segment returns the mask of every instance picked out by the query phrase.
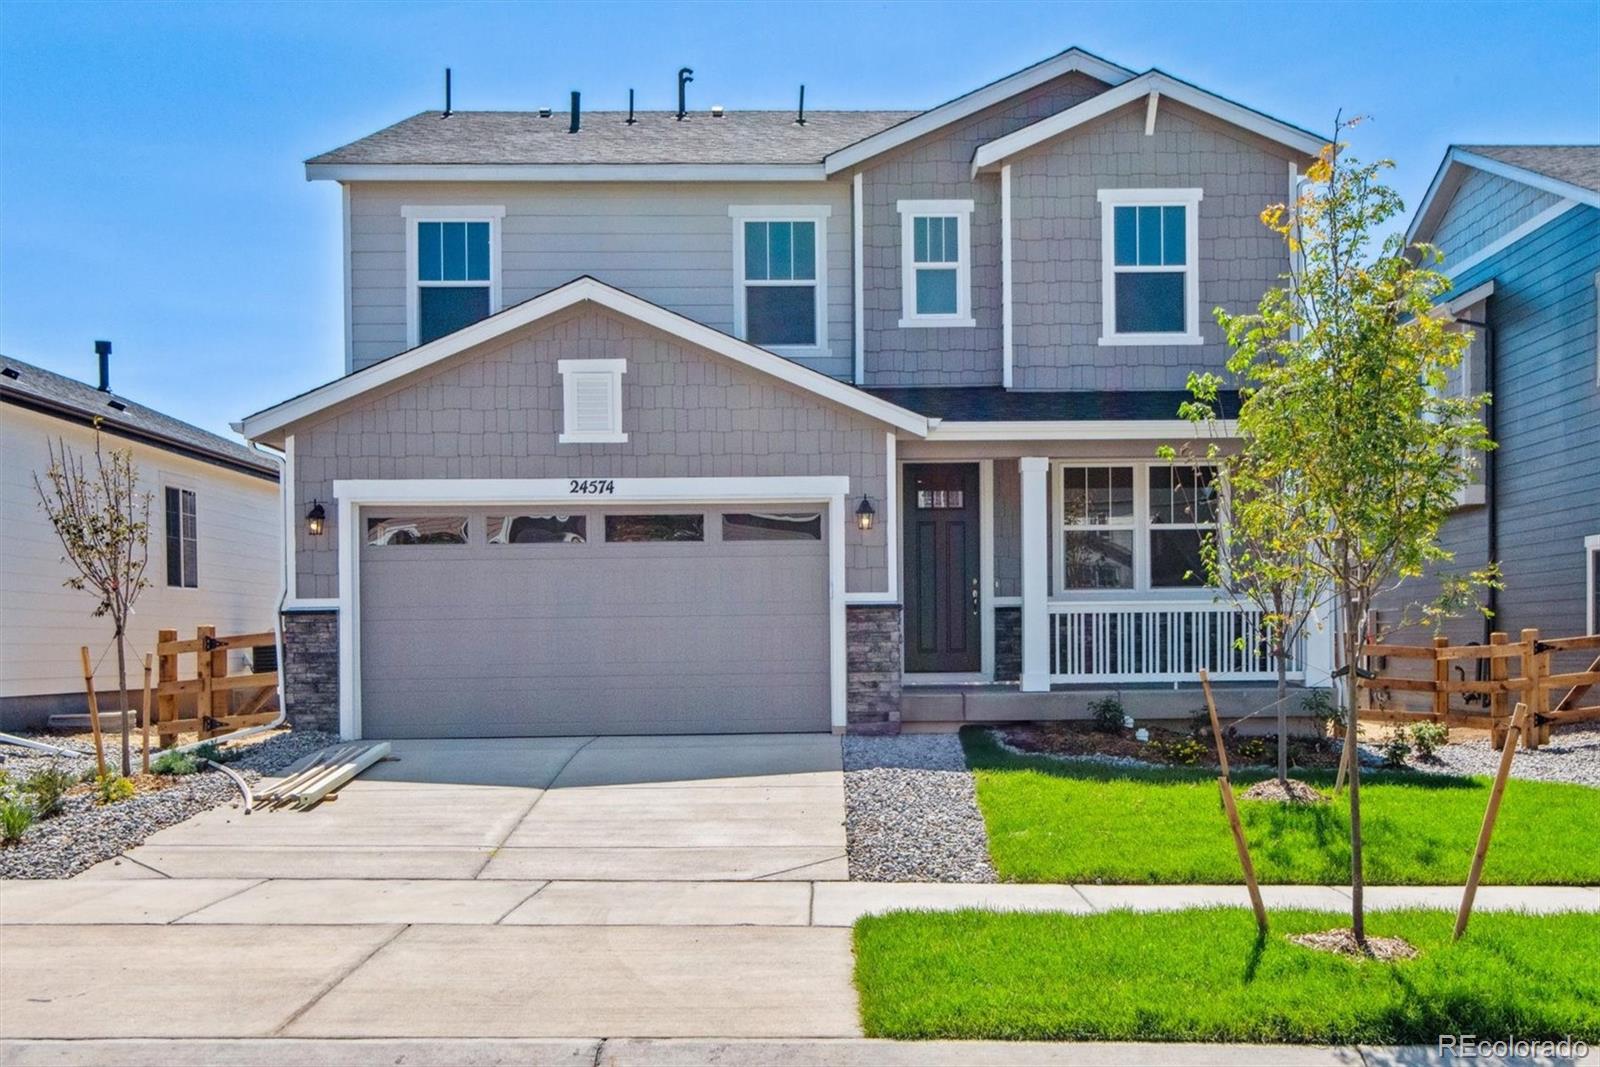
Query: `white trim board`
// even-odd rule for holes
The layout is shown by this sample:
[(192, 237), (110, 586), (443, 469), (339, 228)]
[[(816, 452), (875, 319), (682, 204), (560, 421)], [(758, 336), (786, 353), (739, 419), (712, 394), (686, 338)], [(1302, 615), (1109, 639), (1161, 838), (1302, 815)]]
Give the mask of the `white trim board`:
[(1315, 156), (1325, 143), (1323, 138), (1172, 77), (1160, 71), (1152, 70), (1112, 88), (1082, 103), (979, 146), (974, 155), (970, 170), (973, 176), (995, 167), (1008, 158), (1155, 93), (1189, 106), (1238, 127), (1311, 156)]
[(918, 437), (927, 436), (929, 419), (811, 369), (711, 328), (589, 277), (584, 276), (437, 340), (399, 354), (243, 419), (240, 430), (248, 440), (261, 439), (291, 424), (410, 375), (479, 344), (485, 343), (586, 300), (628, 317)]
[[(1435, 201), (1448, 184), (1452, 197), (1459, 184), (1454, 178), (1460, 168), (1476, 169), (1554, 194), (1565, 200), (1600, 207), (1600, 193), (1523, 168), (1471, 152), (1459, 146), (1451, 146), (1446, 152), (1406, 231), (1407, 245), (1417, 242), (1425, 226), (1431, 238), (1437, 214)], [(1436, 205), (1440, 212), (1445, 205)]]
[(1484, 262), (1580, 206), (1578, 201), (1562, 200), (1537, 214), (1482, 248), (1454, 263), (1446, 259), (1442, 265), (1442, 273), (1453, 278)]
[(823, 181), (828, 175), (822, 164), (399, 164), (368, 164), (306, 163), (305, 174), (307, 181), (370, 182), (667, 182), (698, 181), (767, 182)]
[(893, 127), (829, 154), (823, 162), (828, 176), (856, 165), (1069, 73), (1080, 72), (1115, 87), (1134, 77), (1134, 72), (1079, 48), (1070, 48), (1056, 55), (915, 116)]
[(1596, 557), (1600, 552), (1600, 533), (1584, 537), (1584, 545), (1586, 560), (1586, 585), (1583, 591), (1585, 596), (1587, 632), (1592, 633), (1600, 632), (1600, 617), (1597, 617), (1594, 592), (1597, 575), (1597, 562)]
[[(1187, 420), (1174, 418), (1166, 420), (1070, 420), (1048, 421), (933, 421), (925, 438), (930, 441), (995, 442), (1014, 441), (1053, 441), (1160, 440), (1195, 437), (1197, 426)], [(1225, 437), (1237, 436), (1237, 420), (1221, 420), (1216, 426), (1217, 433)]]
[(836, 732), (847, 725), (846, 560), (849, 479), (841, 475), (757, 478), (611, 478), (613, 492), (603, 497), (573, 493), (571, 479), (376, 479), (336, 480), (332, 487), (337, 506), (339, 674), (339, 718), (341, 738), (361, 738), (360, 615), (358, 603), (361, 532), (357, 516), (361, 507), (403, 505), (451, 505), (460, 506), (595, 503), (824, 504), (829, 510), (828, 566), (829, 578), (830, 718)]

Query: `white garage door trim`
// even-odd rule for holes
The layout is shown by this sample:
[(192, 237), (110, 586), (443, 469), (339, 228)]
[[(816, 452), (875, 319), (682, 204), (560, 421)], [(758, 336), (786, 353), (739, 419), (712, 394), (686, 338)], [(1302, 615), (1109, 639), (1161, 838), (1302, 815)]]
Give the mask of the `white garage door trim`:
[(339, 692), (340, 734), (348, 740), (361, 737), (360, 623), (358, 606), (360, 541), (356, 512), (361, 507), (406, 505), (486, 506), (552, 505), (571, 502), (645, 504), (820, 504), (827, 507), (832, 535), (828, 538), (831, 722), (835, 732), (842, 732), (846, 724), (845, 570), (845, 526), (850, 479), (844, 476), (755, 478), (455, 479), (336, 480), (332, 489), (338, 507), (339, 607)]

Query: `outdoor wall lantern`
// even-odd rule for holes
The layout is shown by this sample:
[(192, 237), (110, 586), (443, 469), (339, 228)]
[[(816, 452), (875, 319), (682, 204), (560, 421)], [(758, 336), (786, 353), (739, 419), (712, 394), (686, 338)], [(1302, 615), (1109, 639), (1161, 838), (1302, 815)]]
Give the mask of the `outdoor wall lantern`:
[(313, 504), (306, 517), (307, 531), (311, 536), (320, 536), (324, 532), (325, 516), (325, 511), (319, 500), (314, 500)]
[(855, 513), (858, 528), (862, 531), (868, 531), (872, 529), (876, 512), (864, 492)]

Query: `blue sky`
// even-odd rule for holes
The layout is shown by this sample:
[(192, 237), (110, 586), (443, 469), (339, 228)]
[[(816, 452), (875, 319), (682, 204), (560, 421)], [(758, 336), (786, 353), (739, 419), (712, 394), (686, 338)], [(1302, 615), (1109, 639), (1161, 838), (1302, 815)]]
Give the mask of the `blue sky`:
[(678, 66), (694, 67), (691, 106), (789, 107), (802, 81), (811, 107), (926, 108), (1075, 44), (1135, 69), (1155, 66), (1297, 124), (1323, 129), (1338, 109), (1372, 116), (1353, 138), (1357, 155), (1396, 159), (1395, 184), (1414, 205), (1449, 142), (1600, 142), (1600, 3), (983, 3), (611, 4), (601, 3), (103, 4), (7, 0), (0, 20), (0, 351), (81, 378), (93, 377), (92, 340), (115, 341), (113, 382), (120, 393), (222, 433), (233, 420), (342, 372), (338, 187), (303, 181), (302, 160), (440, 102), (443, 67), (454, 67), (457, 108), (559, 107), (578, 88), (588, 108), (624, 107), (630, 85), (644, 108), (672, 107)]

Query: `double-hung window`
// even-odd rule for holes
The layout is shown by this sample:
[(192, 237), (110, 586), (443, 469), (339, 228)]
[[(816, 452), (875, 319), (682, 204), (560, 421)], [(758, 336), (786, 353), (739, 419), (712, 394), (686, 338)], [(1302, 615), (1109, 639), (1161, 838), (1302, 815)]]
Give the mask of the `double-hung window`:
[(1098, 191), (1102, 220), (1102, 344), (1200, 344), (1198, 270), (1198, 207), (1203, 195), (1201, 189), (1112, 189)]
[(832, 209), (825, 206), (774, 207), (731, 207), (729, 211), (734, 223), (735, 335), (763, 348), (811, 353), (827, 346), (825, 226)]
[(905, 200), (897, 203), (902, 222), (902, 308), (901, 327), (973, 327), (971, 305), (971, 248), (970, 225), (973, 200)]
[(453, 207), (409, 206), (401, 209), (407, 227), (408, 293), (407, 312), (408, 346), (423, 344), (463, 328), (499, 310), (499, 226), (505, 210), (499, 207)]
[(1089, 590), (1143, 591), (1203, 587), (1208, 584), (1205, 545), (1216, 536), (1221, 509), (1212, 466), (1187, 464), (1139, 463), (1127, 464), (1057, 466), (1055, 488), (1058, 512), (1056, 587), (1061, 593)]
[(198, 583), (196, 495), (192, 490), (167, 485), (164, 489), (165, 535), (167, 582), (168, 587), (196, 588)]

